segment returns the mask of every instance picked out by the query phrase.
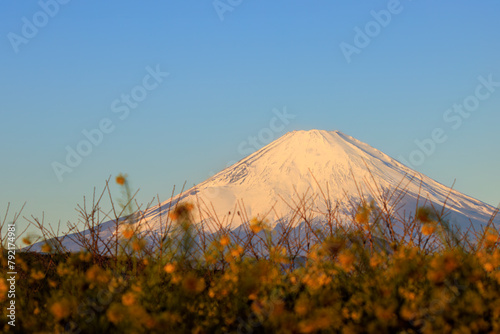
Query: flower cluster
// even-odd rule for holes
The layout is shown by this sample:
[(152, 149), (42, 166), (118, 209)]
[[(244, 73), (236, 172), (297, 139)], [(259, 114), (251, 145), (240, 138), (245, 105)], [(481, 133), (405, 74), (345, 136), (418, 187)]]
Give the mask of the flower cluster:
[[(254, 218), (244, 224), (245, 235), (222, 228), (212, 232), (210, 239), (194, 232), (201, 227), (193, 223), (194, 205), (181, 202), (172, 209), (169, 218), (174, 227), (161, 239), (165, 246), (152, 253), (148, 238), (142, 238), (140, 227), (131, 220), (125, 220), (115, 234), (123, 250), (105, 256), (92, 252), (66, 253), (46, 242), (40, 252), (20, 252), (16, 258), (17, 279), (16, 302), (19, 332), (143, 333), (500, 333), (500, 240), (498, 232), (491, 226), (467, 248), (447, 233), (446, 227), (432, 210), (424, 208), (417, 210), (410, 233), (397, 240), (374, 234), (378, 230), (391, 230), (391, 226), (379, 227), (380, 213), (373, 202), (362, 206), (353, 214), (353, 229), (307, 230), (307, 238), (286, 229), (278, 236), (263, 219)], [(0, 307), (6, 312), (9, 300), (6, 296), (10, 287), (7, 274), (8, 256), (3, 251), (0, 281)], [(120, 174), (115, 181), (120, 185), (127, 186), (126, 177)], [(424, 247), (434, 241), (433, 249)], [(439, 243), (439, 236), (447, 237)]]

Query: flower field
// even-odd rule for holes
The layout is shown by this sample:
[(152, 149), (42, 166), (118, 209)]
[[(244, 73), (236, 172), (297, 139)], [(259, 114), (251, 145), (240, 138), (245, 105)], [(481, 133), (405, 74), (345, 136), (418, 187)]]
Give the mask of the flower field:
[[(247, 235), (244, 239), (222, 228), (201, 243), (190, 215), (194, 204), (180, 203), (168, 218), (176, 229), (164, 242), (164, 247), (153, 251), (137, 231), (131, 228), (121, 232), (118, 253), (104, 254), (90, 247), (80, 252), (64, 252), (53, 242), (46, 241), (42, 252), (18, 251), (16, 255), (17, 276), (16, 285), (16, 327), (8, 324), (9, 288), (7, 250), (3, 250), (0, 298), (3, 331), (25, 333), (500, 333), (500, 253), (498, 232), (493, 225), (476, 232), (473, 239), (453, 231), (428, 208), (421, 208), (403, 230), (411, 229), (414, 233), (392, 235), (389, 228), (377, 228), (389, 222), (377, 215), (378, 205), (373, 203), (360, 206), (353, 216), (354, 223), (325, 232), (309, 229), (311, 243), (304, 246), (293, 246), (292, 233), (277, 239), (264, 220), (252, 219), (246, 224)], [(126, 179), (116, 179), (121, 186), (126, 187)]]

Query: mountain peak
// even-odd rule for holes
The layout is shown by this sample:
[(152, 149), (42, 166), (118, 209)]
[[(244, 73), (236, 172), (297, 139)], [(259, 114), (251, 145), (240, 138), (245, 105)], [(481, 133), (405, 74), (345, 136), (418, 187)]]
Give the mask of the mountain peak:
[[(404, 193), (405, 201), (401, 208), (404, 212), (416, 211), (416, 205), (430, 204), (439, 207), (447, 203), (447, 207), (457, 214), (453, 218), (467, 226), (470, 219), (483, 223), (487, 222), (494, 208), (449, 188), (431, 179), (412, 170), (373, 147), (337, 130), (330, 131), (315, 129), (311, 130), (298, 130), (287, 133), (259, 150), (180, 195), (164, 203), (161, 207), (170, 207), (164, 204), (180, 201), (201, 202), (222, 214), (232, 212), (239, 207), (246, 212), (249, 217), (257, 215), (265, 216), (272, 222), (292, 214), (289, 204), (296, 203), (307, 193), (317, 199), (319, 194), (328, 188), (329, 200), (347, 206), (362, 202), (364, 196), (375, 190), (380, 193), (372, 196), (381, 196), (396, 189)], [(325, 212), (324, 200), (312, 204), (315, 212)]]
[(343, 135), (343, 133), (338, 130), (334, 130), (328, 131), (330, 130), (310, 129), (312, 130), (296, 130), (286, 133), (288, 134), (306, 136), (323, 135), (330, 134), (334, 134)]
[[(297, 220), (301, 223), (306, 213), (308, 221), (323, 222), (332, 205), (339, 210), (339, 221), (349, 224), (358, 205), (368, 198), (374, 199), (379, 206), (391, 211), (391, 216), (409, 219), (419, 206), (427, 205), (439, 209), (445, 206), (450, 213), (448, 217), (451, 223), (466, 228), (472, 222), (478, 229), (487, 224), (496, 208), (449, 188), (405, 166), (373, 147), (337, 130), (331, 131), (313, 129), (289, 132), (252, 154), (181, 194), (143, 212), (146, 224), (141, 225), (145, 232), (160, 233), (169, 211), (180, 202), (190, 202), (198, 206), (198, 210), (193, 210), (195, 222), (205, 222), (214, 226), (237, 228), (246, 218), (259, 217), (265, 219), (274, 225), (283, 220)], [(116, 232), (113, 227), (107, 232), (111, 235)]]

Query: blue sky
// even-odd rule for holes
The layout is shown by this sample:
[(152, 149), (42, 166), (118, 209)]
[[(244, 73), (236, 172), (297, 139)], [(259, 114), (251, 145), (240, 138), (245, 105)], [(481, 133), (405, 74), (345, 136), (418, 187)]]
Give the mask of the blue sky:
[[(202, 181), (244, 155), (239, 148), (251, 136), (257, 137), (259, 148), (271, 138), (268, 130), (277, 110), (295, 116), (271, 133), (273, 138), (296, 129), (338, 129), (371, 145), (399, 160), (405, 159), (415, 169), (451, 187), (456, 178), (455, 189), (496, 206), (500, 201), (500, 158), (498, 153), (500, 114), (500, 26), (498, 1), (364, 1), (265, 1), (247, 0), (142, 2), (136, 1), (10, 1), (0, 3), (0, 111), (2, 118), (0, 125), (0, 213), (2, 217), (8, 202), (16, 212), (27, 201), (23, 216), (45, 217), (46, 223), (77, 221), (75, 207), (96, 188), (100, 191), (108, 177), (123, 172), (128, 174), (133, 188), (140, 188), (138, 202), (149, 202), (157, 193), (162, 201), (170, 196), (173, 186), (192, 185)], [(76, 151), (79, 144), (89, 154), (58, 178), (54, 170), (54, 162), (66, 166), (67, 146)], [(108, 133), (94, 137), (96, 144), (85, 148), (83, 131), (91, 132), (103, 123)], [(467, 104), (469, 111), (452, 111), (454, 105)], [(120, 197), (119, 189), (112, 185), (113, 197)], [(150, 74), (159, 71), (158, 81)], [(432, 139), (434, 130), (441, 134)]]

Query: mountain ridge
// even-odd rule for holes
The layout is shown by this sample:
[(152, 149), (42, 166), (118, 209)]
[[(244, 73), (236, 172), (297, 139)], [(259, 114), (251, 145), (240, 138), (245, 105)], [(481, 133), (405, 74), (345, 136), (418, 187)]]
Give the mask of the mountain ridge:
[[(355, 178), (359, 183), (372, 181), (383, 189), (397, 188), (404, 180), (410, 188), (410, 197), (417, 198), (422, 197), (421, 191), (426, 192), (425, 197), (432, 203), (442, 206), (450, 194), (451, 211), (457, 211), (465, 216), (471, 216), (485, 224), (485, 212), (477, 216), (473, 212), (489, 207), (487, 211), (492, 213), (494, 208), (487, 204), (450, 188), (408, 167), (384, 153), (363, 142), (338, 130), (330, 131), (313, 129), (293, 131), (285, 134), (261, 149), (186, 191), (162, 203), (162, 207), (177, 201), (187, 201), (211, 203), (217, 212), (231, 212), (239, 200), (243, 200), (250, 215), (261, 215), (274, 209), (286, 216), (284, 205), (277, 207), (266, 205), (283, 197), (291, 199), (293, 193), (318, 192), (318, 184), (329, 184), (333, 196), (341, 197), (346, 193), (354, 193), (358, 191)], [(270, 215), (270, 221), (277, 220), (276, 215)], [(152, 218), (155, 216), (147, 213), (146, 217)], [(465, 212), (461, 212), (460, 207), (466, 208)], [(355, 196), (359, 202), (362, 196)]]
[[(286, 134), (195, 186), (161, 203), (136, 214), (135, 226), (140, 233), (162, 234), (170, 211), (183, 201), (195, 204), (196, 209), (192, 211), (194, 222), (206, 226), (235, 230), (254, 217), (267, 221), (272, 228), (279, 228), (280, 222), (293, 221), (299, 228), (304, 219), (323, 225), (333, 206), (337, 209), (335, 218), (345, 224), (353, 224), (357, 207), (370, 199), (384, 209), (386, 214), (402, 220), (411, 220), (419, 206), (432, 206), (437, 212), (446, 206), (446, 218), (454, 225), (462, 229), (468, 228), (470, 224), (479, 229), (487, 225), (495, 211), (494, 207), (450, 188), (408, 167), (379, 150), (340, 131), (312, 130), (298, 130)], [(100, 225), (101, 237), (110, 239), (128, 228), (128, 224), (120, 224), (117, 230), (115, 221), (111, 220)], [(63, 243), (71, 250), (78, 250), (72, 235), (67, 235)], [(89, 230), (82, 235), (90, 235)], [(493, 223), (498, 224), (497, 218)]]

